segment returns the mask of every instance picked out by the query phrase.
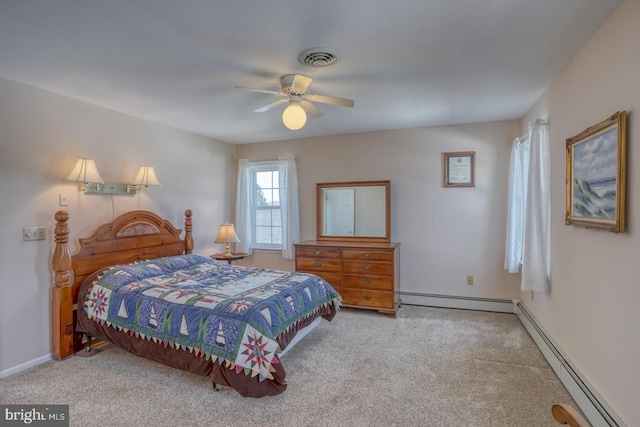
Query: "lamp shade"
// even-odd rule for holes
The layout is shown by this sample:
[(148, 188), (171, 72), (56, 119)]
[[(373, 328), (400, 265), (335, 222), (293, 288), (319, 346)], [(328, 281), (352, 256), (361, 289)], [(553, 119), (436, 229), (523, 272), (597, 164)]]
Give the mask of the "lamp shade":
[(73, 170), (66, 179), (70, 181), (85, 183), (103, 184), (104, 182), (100, 175), (98, 171), (94, 159), (79, 158)]
[(299, 102), (292, 101), (285, 109), (283, 112), (282, 119), (283, 123), (288, 129), (293, 130), (299, 130), (305, 125), (307, 117), (306, 113), (302, 107)]
[(240, 241), (235, 231), (233, 224), (222, 224), (220, 227), (219, 233), (214, 242), (217, 243), (235, 243)]
[(147, 188), (151, 186), (161, 186), (155, 174), (154, 167), (145, 165), (141, 166), (137, 175), (133, 183), (134, 185), (141, 186)]

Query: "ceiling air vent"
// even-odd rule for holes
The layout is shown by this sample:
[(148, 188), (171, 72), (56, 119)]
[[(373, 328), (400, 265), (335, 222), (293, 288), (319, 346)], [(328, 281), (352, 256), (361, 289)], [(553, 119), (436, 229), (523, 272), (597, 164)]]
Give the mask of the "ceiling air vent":
[(341, 58), (341, 54), (333, 49), (323, 48), (312, 48), (314, 49), (309, 49), (303, 52), (299, 55), (298, 59), (301, 64), (306, 65), (312, 67), (324, 67), (332, 65), (336, 63)]

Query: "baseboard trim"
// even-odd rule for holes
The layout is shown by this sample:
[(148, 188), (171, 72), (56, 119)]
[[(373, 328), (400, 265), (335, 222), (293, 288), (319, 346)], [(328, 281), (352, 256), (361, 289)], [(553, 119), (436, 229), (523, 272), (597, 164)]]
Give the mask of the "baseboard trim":
[(495, 312), (514, 313), (514, 304), (512, 300), (503, 299), (483, 298), (442, 295), (405, 292), (400, 292), (400, 299), (403, 304), (441, 307), (448, 308), (464, 309)]
[(19, 365), (9, 368), (0, 372), (0, 379), (2, 379), (18, 373), (36, 366), (49, 361), (53, 359), (51, 353), (46, 355), (42, 356), (23, 363)]
[(561, 349), (550, 337), (538, 322), (520, 301), (514, 300), (514, 312), (531, 336), (543, 355), (589, 421), (594, 427), (603, 426), (612, 426), (625, 427), (626, 425), (600, 395), (596, 392), (594, 388), (575, 367)]

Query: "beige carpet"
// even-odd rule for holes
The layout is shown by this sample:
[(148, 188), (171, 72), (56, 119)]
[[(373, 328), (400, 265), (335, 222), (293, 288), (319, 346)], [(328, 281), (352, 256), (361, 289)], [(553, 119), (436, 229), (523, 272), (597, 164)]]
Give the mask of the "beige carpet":
[(515, 315), (411, 306), (402, 306), (396, 320), (373, 312), (344, 309), (330, 323), (325, 321), (283, 358), (289, 387), (282, 395), (260, 399), (244, 398), (228, 387), (214, 393), (209, 379), (170, 368), (129, 354), (110, 345), (103, 346), (102, 352), (91, 358), (72, 357), (63, 361), (52, 361), (0, 381), (0, 402), (6, 404), (70, 404), (71, 426), (157, 426), (255, 426), (259, 425), (314, 426), (557, 426), (550, 413), (553, 403), (575, 403), (548, 365)]

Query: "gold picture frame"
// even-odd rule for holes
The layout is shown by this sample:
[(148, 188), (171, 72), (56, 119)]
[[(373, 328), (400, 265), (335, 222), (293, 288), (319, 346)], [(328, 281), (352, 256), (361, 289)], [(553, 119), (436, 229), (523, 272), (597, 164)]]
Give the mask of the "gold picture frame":
[(625, 232), (626, 174), (626, 111), (619, 111), (607, 119), (566, 140), (566, 215), (565, 224), (608, 230), (617, 233)]
[(443, 153), (443, 187), (475, 187), (475, 151), (466, 151), (464, 152), (447, 152)]

